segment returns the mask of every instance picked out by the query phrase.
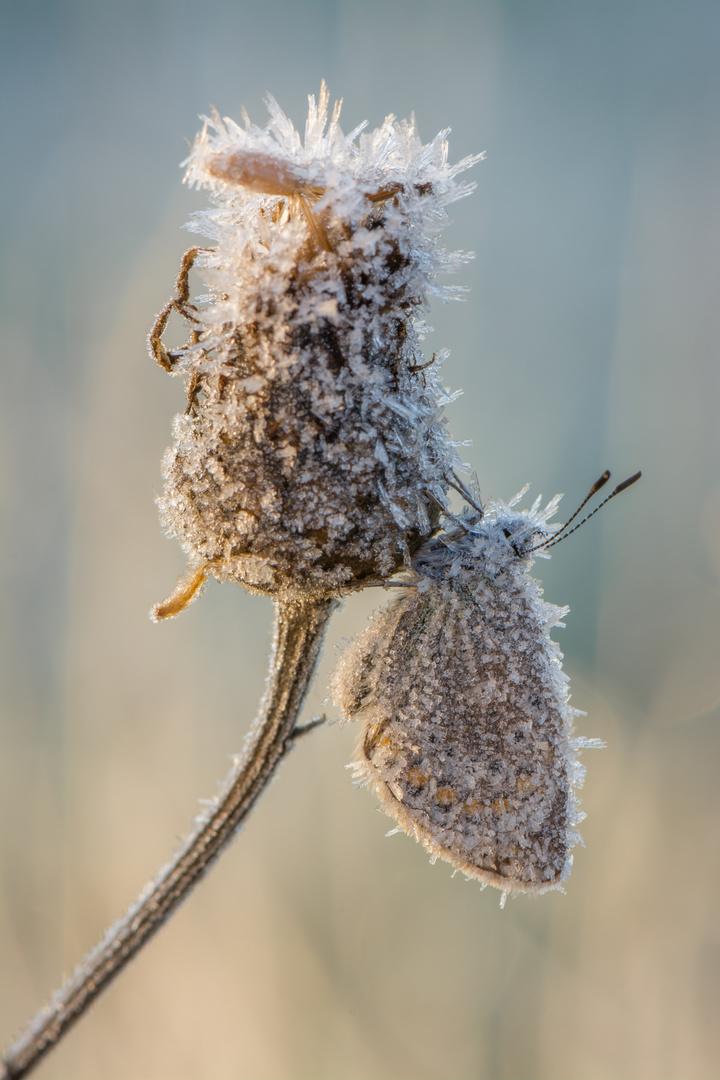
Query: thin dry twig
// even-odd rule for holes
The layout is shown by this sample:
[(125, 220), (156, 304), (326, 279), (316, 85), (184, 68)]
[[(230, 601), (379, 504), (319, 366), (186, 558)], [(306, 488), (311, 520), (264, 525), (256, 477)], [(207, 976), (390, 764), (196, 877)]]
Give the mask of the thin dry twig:
[(328, 598), (277, 603), (274, 642), (267, 688), (246, 749), (233, 768), (217, 802), (171, 862), (163, 868), (121, 920), (114, 924), (45, 1008), (30, 1023), (24, 1033), (5, 1051), (0, 1080), (16, 1080), (29, 1074), (161, 926), (182, 903), (231, 840), (267, 786), (278, 765), (295, 740), (294, 729), (318, 661), (327, 624), (337, 601)]

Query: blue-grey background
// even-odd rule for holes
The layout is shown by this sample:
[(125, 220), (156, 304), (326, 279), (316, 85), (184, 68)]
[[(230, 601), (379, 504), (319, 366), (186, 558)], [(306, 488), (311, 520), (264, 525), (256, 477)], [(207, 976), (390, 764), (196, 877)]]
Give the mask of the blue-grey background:
[[(182, 405), (182, 387), (147, 359), (144, 335), (169, 294), (187, 238), (180, 226), (205, 197), (182, 186), (179, 165), (208, 107), (262, 122), (269, 90), (302, 129), (308, 96), (326, 78), (333, 96), (344, 96), (344, 126), (414, 113), (425, 141), (449, 124), (452, 158), (485, 149), (474, 196), (454, 207), (446, 242), (478, 253), (461, 278), (472, 290), (467, 303), (433, 309), (430, 348), (450, 347), (446, 382), (466, 392), (450, 413), (484, 493), (509, 498), (528, 480), (534, 493), (564, 491), (571, 509), (607, 465), (618, 480), (642, 466), (645, 478), (539, 566), (549, 600), (572, 605), (562, 643), (584, 734), (607, 739), (608, 749), (587, 753), (584, 839), (567, 892), (498, 905), (498, 894), (455, 878), (403, 835), (384, 839), (389, 823), (344, 772), (357, 733), (350, 727), (328, 729), (298, 746), (241, 837), (180, 913), (42, 1068), (47, 1080), (611, 1080), (704, 1080), (717, 1074), (720, 973), (720, 799), (718, 795), (720, 480), (718, 343), (720, 339), (720, 8), (714, 0), (364, 0), (123, 0), (2, 0), (0, 11), (2, 277), (3, 575), (1, 1037), (10, 1037), (165, 859), (240, 747), (263, 684), (271, 604), (215, 582), (181, 619), (155, 627), (145, 611), (170, 591), (185, 562), (177, 546), (161, 535), (153, 502), (172, 416)], [(308, 714), (320, 711), (337, 641), (359, 630), (378, 597), (365, 594), (338, 614)]]

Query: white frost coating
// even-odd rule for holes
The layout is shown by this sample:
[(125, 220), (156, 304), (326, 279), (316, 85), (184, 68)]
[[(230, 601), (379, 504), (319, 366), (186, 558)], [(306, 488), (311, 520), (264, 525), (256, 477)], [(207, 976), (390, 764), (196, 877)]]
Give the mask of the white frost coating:
[(472, 189), (456, 179), (477, 157), (449, 165), (445, 131), (423, 146), (411, 123), (388, 118), (378, 130), (341, 133), (338, 106), (328, 115), (329, 99), (324, 85), (317, 105), (312, 97), (304, 141), (272, 98), (267, 98), (271, 121), (263, 128), (213, 116), (198, 135), (188, 162), (186, 181), (210, 189), (215, 206), (194, 214), (189, 227), (214, 241), (214, 249), (200, 252), (194, 264), (212, 290), (210, 304), (195, 311), (196, 339), (173, 356), (174, 369), (187, 380), (188, 413), (175, 424), (175, 444), (164, 457), (165, 490), (158, 503), (166, 530), (179, 538), (193, 566), (267, 592), (321, 592), (394, 573), (429, 534), (438, 515), (426, 492), (441, 500), (457, 457), (441, 412), (448, 398), (440, 383), (441, 353), (426, 359), (419, 344), (428, 297), (456, 298), (459, 290), (436, 284), (435, 275), (457, 269), (469, 256), (445, 251), (437, 242), (449, 204)]
[(580, 749), (603, 745), (599, 740), (572, 737), (573, 719), (579, 713), (569, 705), (568, 679), (561, 667), (562, 654), (548, 633), (569, 610), (543, 602), (540, 584), (528, 574), (536, 546), (559, 531), (547, 521), (556, 512), (559, 496), (541, 510), (538, 500), (529, 511), (514, 511), (518, 496), (508, 504), (491, 502), (487, 516), (468, 509), (450, 530), (426, 543), (412, 559), (417, 589), (406, 589), (345, 651), (332, 680), (333, 701), (348, 717), (364, 719), (355, 767), (356, 776), (378, 792), (384, 810), (433, 855), (445, 859), (470, 876), (508, 892), (539, 892), (560, 888), (572, 869), (571, 849), (580, 839), (575, 827), (583, 817), (574, 789), (581, 786), (585, 770), (576, 757)]

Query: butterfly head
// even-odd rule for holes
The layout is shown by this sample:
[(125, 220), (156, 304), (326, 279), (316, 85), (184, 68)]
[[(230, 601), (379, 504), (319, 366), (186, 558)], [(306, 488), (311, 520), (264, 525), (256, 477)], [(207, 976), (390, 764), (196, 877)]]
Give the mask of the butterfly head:
[(547, 524), (556, 511), (560, 496), (556, 497), (541, 510), (539, 498), (529, 510), (518, 511), (513, 508), (528, 488), (507, 503), (492, 500), (481, 514), (469, 507), (461, 516), (453, 518), (453, 526), (423, 546), (413, 560), (414, 569), (423, 576), (436, 580), (455, 577), (467, 573), (477, 577), (478, 572), (491, 579), (512, 567), (524, 567), (538, 554), (547, 555), (542, 546), (544, 542), (553, 538), (562, 526)]
[(528, 560), (537, 553), (549, 558), (543, 548), (543, 543), (553, 538), (560, 529), (560, 525), (548, 525), (546, 519), (531, 511), (517, 512), (504, 506), (498, 513), (487, 521), (486, 531), (492, 539), (493, 544), (498, 547), (498, 554), (507, 559)]
[(560, 525), (547, 525), (547, 518), (556, 511), (557, 501), (553, 499), (553, 505), (540, 512), (538, 505), (527, 511), (517, 511), (505, 504), (494, 504), (483, 521), (469, 531), (463, 545), (474, 559), (482, 562), (485, 575), (491, 577), (514, 567), (525, 569), (537, 554), (547, 556), (542, 545), (559, 531)]

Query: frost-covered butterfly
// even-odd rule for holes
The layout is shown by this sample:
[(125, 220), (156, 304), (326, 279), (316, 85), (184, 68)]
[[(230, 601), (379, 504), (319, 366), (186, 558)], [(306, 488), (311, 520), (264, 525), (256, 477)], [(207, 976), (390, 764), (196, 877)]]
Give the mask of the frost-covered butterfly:
[[(548, 549), (575, 529), (567, 529), (585, 504), (610, 478), (605, 472), (566, 526), (548, 525), (561, 496), (541, 508), (539, 498), (529, 511), (514, 509), (527, 488), (507, 504), (492, 501), (485, 510), (464, 493), (471, 505), (441, 534), (428, 541), (413, 558), (414, 582), (346, 649), (333, 678), (333, 701), (349, 717), (365, 720), (354, 770), (358, 778), (378, 791), (383, 809), (434, 856), (448, 861), (465, 874), (509, 892), (539, 893), (560, 887), (570, 874), (576, 826), (583, 817), (575, 793), (586, 771), (576, 758), (581, 748), (602, 746), (601, 741), (572, 736), (575, 710), (569, 706), (568, 679), (561, 667), (562, 654), (549, 633), (569, 610), (542, 601), (540, 584), (527, 573), (535, 555), (547, 556)], [(617, 487), (600, 506), (639, 478), (639, 473)]]

